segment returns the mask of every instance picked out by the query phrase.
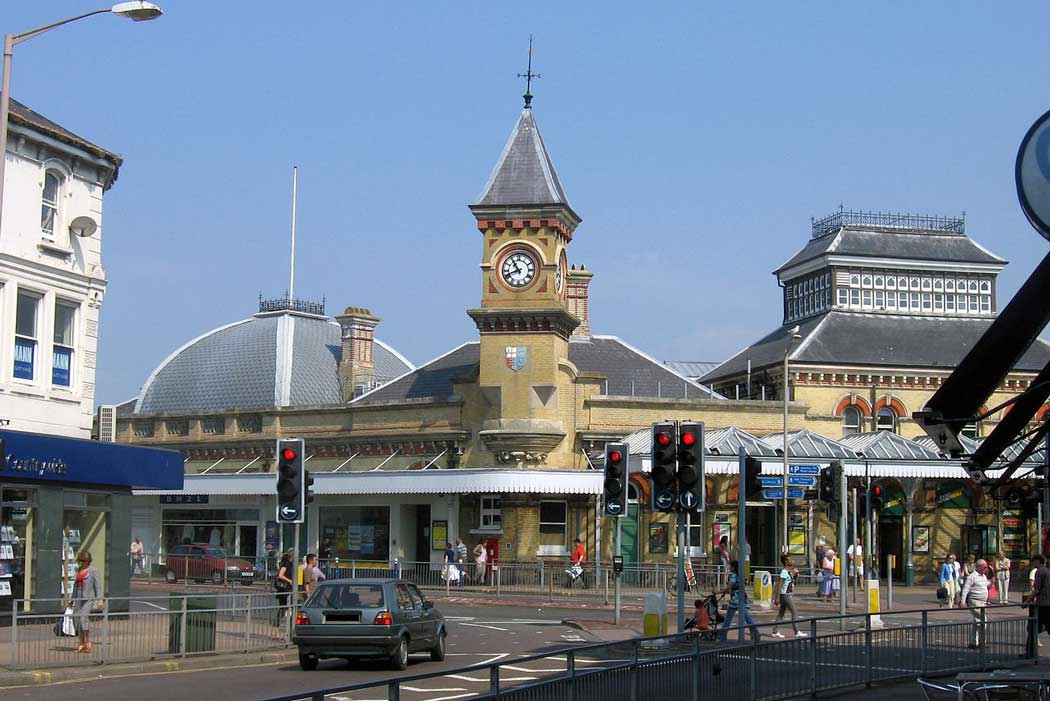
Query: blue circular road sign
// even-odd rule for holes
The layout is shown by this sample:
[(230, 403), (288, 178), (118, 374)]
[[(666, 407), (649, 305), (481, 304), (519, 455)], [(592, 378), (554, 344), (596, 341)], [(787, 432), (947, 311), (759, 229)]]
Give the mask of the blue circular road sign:
[(1035, 229), (1045, 238), (1050, 239), (1050, 110), (1041, 116), (1030, 128), (1021, 142), (1015, 165), (1015, 178), (1018, 196), (1023, 212)]

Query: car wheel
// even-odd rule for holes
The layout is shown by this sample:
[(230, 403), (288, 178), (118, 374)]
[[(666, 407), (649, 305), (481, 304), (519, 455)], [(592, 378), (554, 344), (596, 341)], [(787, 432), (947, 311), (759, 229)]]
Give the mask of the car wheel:
[(316, 656), (299, 654), (299, 663), (302, 670), (307, 671), (313, 671), (317, 669), (319, 660)]
[(444, 630), (441, 630), (438, 636), (435, 645), (431, 648), (430, 652), (431, 660), (439, 662), (445, 660), (446, 648), (446, 634)]
[(211, 580), (213, 584), (220, 585), (224, 583), (223, 573), (218, 570), (213, 571), (211, 576)]
[(395, 670), (406, 670), (408, 663), (408, 643), (406, 639), (401, 638), (398, 643), (390, 659), (391, 665)]
[(172, 584), (176, 583), (177, 579), (176, 574), (173, 569), (168, 569), (165, 573), (165, 580), (168, 584)]

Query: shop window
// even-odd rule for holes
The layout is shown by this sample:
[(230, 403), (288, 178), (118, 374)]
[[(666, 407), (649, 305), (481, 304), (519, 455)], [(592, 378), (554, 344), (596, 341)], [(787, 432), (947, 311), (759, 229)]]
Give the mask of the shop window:
[(539, 544), (539, 555), (557, 555), (564, 554), (567, 549), (567, 522), (568, 510), (566, 501), (540, 501)]
[(204, 417), (201, 421), (201, 429), (204, 434), (213, 435), (225, 433), (225, 418), (221, 416), (216, 417)]
[(478, 527), (484, 530), (491, 530), (495, 531), (502, 530), (503, 526), (503, 498), (496, 494), (487, 494), (481, 497), (481, 522)]
[(897, 424), (897, 416), (895, 411), (889, 407), (883, 407), (878, 412), (876, 429), (882, 431), (896, 432)]
[(41, 297), (32, 293), (20, 291), (17, 296), (14, 360), (14, 377), (30, 381), (34, 379), (37, 342), (38, 310)]
[(68, 596), (72, 593), (77, 567), (77, 558), (80, 553), (90, 553), (92, 560), (92, 565), (98, 570), (104, 592), (109, 589), (107, 573), (107, 555), (110, 544), (108, 532), (109, 520), (109, 501), (106, 495), (98, 493), (71, 491), (63, 491), (63, 544), (61, 556), (63, 579), (62, 593)]
[(144, 420), (137, 420), (133, 422), (133, 431), (135, 436), (141, 438), (152, 438), (154, 435), (154, 424), (152, 421)]
[(843, 436), (859, 433), (861, 432), (861, 421), (862, 419), (860, 410), (855, 406), (848, 406), (843, 410), (842, 419), (842, 430)]
[(57, 301), (55, 305), (52, 381), (54, 385), (69, 387), (71, 384), (74, 355), (75, 335), (75, 327), (77, 306), (71, 302)]
[(58, 206), (62, 180), (60, 175), (55, 171), (47, 171), (45, 174), (41, 198), (41, 232), (44, 237), (53, 240), (58, 218)]
[(333, 556), (342, 559), (388, 561), (390, 557), (389, 545), (390, 535), (390, 509), (386, 506), (344, 506), (340, 507), (322, 507), (319, 511), (319, 522), (322, 538), (330, 540)]
[(687, 544), (690, 549), (690, 555), (696, 557), (704, 555), (704, 531), (703, 512), (697, 513), (690, 512), (687, 516), (687, 523), (686, 527), (687, 537)]
[(4, 488), (0, 494), (0, 604), (11, 608), (11, 598), (28, 599), (33, 596), (33, 566), (34, 504), (35, 492), (31, 490)]

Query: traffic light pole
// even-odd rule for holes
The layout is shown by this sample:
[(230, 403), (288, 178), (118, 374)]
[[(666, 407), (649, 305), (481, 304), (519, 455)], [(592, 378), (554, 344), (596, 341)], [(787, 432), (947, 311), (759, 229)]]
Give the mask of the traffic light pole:
[(839, 624), (840, 630), (844, 630), (846, 609), (847, 577), (848, 570), (845, 559), (847, 549), (846, 540), (848, 500), (847, 489), (847, 482), (844, 465), (840, 464), (838, 468), (842, 473), (839, 480), (839, 499), (840, 507), (838, 533), (840, 551), (839, 552), (840, 567), (839, 580), (840, 589), (839, 596)]
[[(614, 586), (614, 622), (617, 626), (621, 624), (621, 597), (622, 591), (621, 586), (622, 573), (616, 573), (614, 568), (614, 575), (615, 579)], [(615, 544), (615, 554), (618, 558), (622, 556), (622, 551), (621, 547), (622, 541), (622, 518), (618, 517), (616, 519)]]
[[(739, 624), (743, 627), (746, 614), (749, 608), (745, 583), (746, 568), (745, 557), (747, 544), (746, 535), (746, 486), (743, 481), (746, 470), (746, 456), (745, 449), (741, 446), (739, 453), (738, 506), (737, 563), (737, 574), (738, 596), (740, 612)], [(741, 626), (741, 639), (744, 634)]]
[(687, 514), (680, 512), (676, 514), (678, 551), (677, 560), (677, 608), (678, 632), (684, 632), (685, 622), (685, 581), (686, 573), (685, 564), (686, 542), (686, 522)]
[(294, 526), (293, 559), (293, 571), (290, 573), (292, 581), (292, 597), (291, 616), (289, 630), (289, 635), (294, 629), (295, 623), (298, 613), (299, 575), (300, 570), (299, 553), (300, 529), (300, 523), (296, 522)]

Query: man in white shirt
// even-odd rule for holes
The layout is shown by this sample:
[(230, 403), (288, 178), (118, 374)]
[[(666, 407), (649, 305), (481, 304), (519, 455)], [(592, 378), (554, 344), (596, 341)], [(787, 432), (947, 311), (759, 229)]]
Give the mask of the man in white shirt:
[(849, 573), (851, 577), (857, 577), (860, 590), (864, 592), (864, 571), (863, 548), (861, 544), (861, 539), (857, 538), (854, 545), (850, 545), (847, 549), (847, 558), (849, 562)]

